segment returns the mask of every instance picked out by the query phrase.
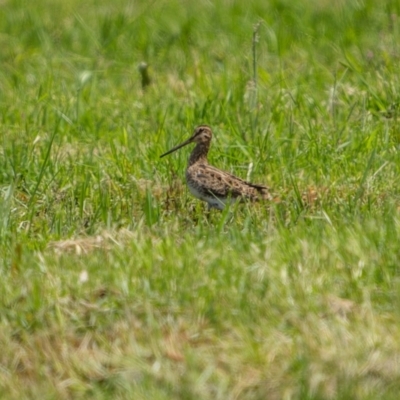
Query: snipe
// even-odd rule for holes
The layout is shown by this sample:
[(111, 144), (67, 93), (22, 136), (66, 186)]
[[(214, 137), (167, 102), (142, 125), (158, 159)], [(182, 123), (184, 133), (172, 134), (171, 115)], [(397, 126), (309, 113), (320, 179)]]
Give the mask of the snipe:
[(222, 210), (228, 202), (232, 203), (236, 201), (256, 201), (262, 199), (273, 200), (268, 187), (251, 183), (241, 179), (227, 172), (218, 169), (208, 164), (207, 157), (212, 138), (212, 131), (210, 127), (206, 125), (200, 125), (195, 129), (193, 134), (189, 139), (160, 156), (160, 158), (165, 156), (191, 143), (196, 143), (195, 147), (190, 155), (186, 172), (186, 179), (190, 192), (196, 197), (207, 202), (209, 208), (215, 208)]

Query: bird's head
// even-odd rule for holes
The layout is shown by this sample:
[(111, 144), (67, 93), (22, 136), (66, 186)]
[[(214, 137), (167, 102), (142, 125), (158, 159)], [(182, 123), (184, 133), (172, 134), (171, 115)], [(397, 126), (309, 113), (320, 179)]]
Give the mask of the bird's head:
[(184, 142), (173, 148), (167, 152), (161, 155), (160, 158), (172, 153), (173, 152), (191, 143), (201, 143), (205, 144), (210, 142), (212, 138), (212, 131), (210, 127), (206, 125), (201, 125), (197, 127), (196, 127), (191, 137)]

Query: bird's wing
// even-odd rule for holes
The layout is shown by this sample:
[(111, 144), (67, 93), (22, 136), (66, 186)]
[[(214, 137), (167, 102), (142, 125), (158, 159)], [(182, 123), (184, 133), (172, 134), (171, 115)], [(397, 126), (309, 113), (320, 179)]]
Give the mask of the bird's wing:
[(198, 165), (197, 168), (187, 172), (194, 183), (195, 183), (205, 191), (217, 197), (221, 197), (225, 198), (231, 196), (232, 198), (236, 198), (240, 197), (254, 199), (258, 198), (259, 196), (264, 197), (269, 190), (266, 186), (252, 184), (233, 175), (209, 165)]

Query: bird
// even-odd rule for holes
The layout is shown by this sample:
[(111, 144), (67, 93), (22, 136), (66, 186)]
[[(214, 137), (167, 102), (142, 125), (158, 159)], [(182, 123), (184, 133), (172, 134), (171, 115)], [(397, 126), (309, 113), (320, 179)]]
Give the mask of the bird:
[(267, 186), (255, 184), (246, 181), (229, 173), (216, 168), (208, 163), (207, 158), (213, 136), (211, 127), (207, 125), (200, 125), (195, 128), (191, 137), (182, 143), (174, 147), (159, 157), (161, 158), (170, 154), (183, 147), (192, 143), (196, 144), (189, 157), (188, 164), (186, 170), (186, 179), (188, 187), (192, 195), (199, 199), (208, 203), (208, 210), (214, 208), (222, 211), (228, 203), (231, 204), (237, 201), (242, 202), (248, 201), (273, 200), (270, 190)]

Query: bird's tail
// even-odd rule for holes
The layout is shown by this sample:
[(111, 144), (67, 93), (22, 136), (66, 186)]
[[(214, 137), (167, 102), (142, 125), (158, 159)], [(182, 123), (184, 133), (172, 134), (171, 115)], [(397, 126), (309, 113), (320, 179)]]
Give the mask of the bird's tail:
[(257, 189), (259, 196), (262, 200), (266, 200), (271, 201), (275, 198), (274, 197), (271, 192), (269, 188), (265, 187), (260, 187), (262, 188)]
[(275, 203), (281, 203), (281, 198), (278, 196), (272, 193), (271, 189), (269, 187), (257, 185), (252, 186), (257, 190), (258, 197), (256, 198), (259, 200), (269, 201)]

